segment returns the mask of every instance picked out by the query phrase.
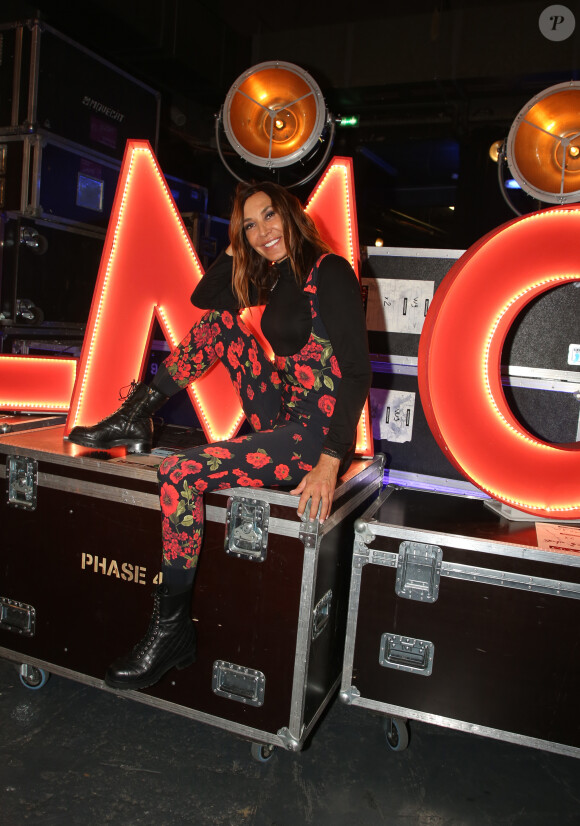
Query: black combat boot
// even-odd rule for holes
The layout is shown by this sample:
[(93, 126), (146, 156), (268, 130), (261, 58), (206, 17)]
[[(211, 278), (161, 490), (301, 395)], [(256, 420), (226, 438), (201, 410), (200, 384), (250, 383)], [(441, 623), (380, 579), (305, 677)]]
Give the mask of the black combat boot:
[(183, 669), (196, 661), (196, 643), (195, 626), (190, 616), (191, 588), (171, 595), (166, 585), (160, 585), (156, 591), (154, 599), (154, 609), (146, 635), (132, 650), (129, 654), (118, 659), (108, 668), (105, 677), (105, 682), (108, 686), (119, 689), (141, 689), (152, 685), (159, 681), (163, 675), (173, 667)]
[(142, 453), (151, 451), (153, 436), (153, 422), (151, 416), (167, 401), (168, 396), (156, 389), (141, 383), (133, 382), (129, 393), (118, 410), (94, 426), (78, 426), (72, 429), (68, 436), (69, 441), (82, 446), (103, 450), (124, 445), (129, 453)]

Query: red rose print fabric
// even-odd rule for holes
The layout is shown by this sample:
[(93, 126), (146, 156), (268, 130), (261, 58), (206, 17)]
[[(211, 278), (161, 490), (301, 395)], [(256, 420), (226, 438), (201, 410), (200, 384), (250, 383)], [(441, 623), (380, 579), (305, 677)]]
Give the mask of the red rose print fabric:
[(341, 375), (340, 369), (318, 311), (317, 278), (319, 261), (310, 273), (304, 287), (311, 304), (312, 328), (309, 340), (299, 353), (270, 362), (239, 316), (228, 311), (209, 311), (166, 359), (164, 364), (178, 386), (184, 388), (199, 377), (219, 359), (227, 368), (253, 432), (227, 441), (201, 446), (163, 459), (158, 472), (160, 491), (164, 564), (190, 568), (196, 566), (203, 538), (203, 495), (205, 491), (237, 487), (295, 487), (303, 476), (317, 463), (333, 411)]

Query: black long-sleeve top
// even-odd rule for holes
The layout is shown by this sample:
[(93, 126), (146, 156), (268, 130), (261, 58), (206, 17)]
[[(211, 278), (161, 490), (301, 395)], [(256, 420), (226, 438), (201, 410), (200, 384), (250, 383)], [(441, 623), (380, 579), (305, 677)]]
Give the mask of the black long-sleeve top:
[[(318, 292), (320, 312), (342, 374), (330, 428), (322, 449), (342, 459), (352, 446), (359, 417), (369, 391), (371, 380), (371, 371), (368, 351), (366, 325), (358, 280), (351, 267), (344, 258), (331, 254), (324, 257), (319, 267)], [(287, 356), (298, 353), (307, 342), (311, 332), (312, 322), (309, 297), (296, 281), (288, 258), (275, 265), (280, 277), (267, 298), (261, 324), (263, 333), (276, 355)], [(223, 253), (210, 267), (196, 288), (191, 298), (193, 304), (200, 309), (239, 310), (240, 304), (232, 289), (233, 258)], [(250, 283), (250, 306), (257, 306), (259, 298), (257, 287)]]

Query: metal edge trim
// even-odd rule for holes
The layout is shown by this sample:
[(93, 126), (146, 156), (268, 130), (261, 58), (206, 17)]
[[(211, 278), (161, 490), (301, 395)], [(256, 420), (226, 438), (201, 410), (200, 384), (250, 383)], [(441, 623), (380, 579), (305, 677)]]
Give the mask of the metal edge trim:
[[(516, 545), (512, 547), (498, 541), (489, 540), (485, 541), (466, 536), (435, 532), (424, 529), (413, 531), (412, 541), (441, 545), (458, 549), (535, 561), (557, 563), (580, 568), (580, 558), (554, 552), (546, 551), (530, 546), (520, 546)], [(409, 540), (409, 528), (395, 526), (375, 521), (369, 522), (369, 527), (375, 534), (394, 539)]]
[[(398, 361), (389, 361), (373, 360), (371, 355), (371, 365), (373, 372), (392, 375), (403, 375), (417, 377), (417, 368), (418, 358), (409, 358), (405, 363), (402, 357), (396, 357)], [(371, 390), (376, 389), (380, 388), (371, 388)]]
[(376, 701), (361, 697), (353, 697), (350, 704), (361, 707), (390, 716), (427, 723), (467, 733), (474, 734), (520, 745), (532, 747), (572, 757), (580, 757), (580, 747), (571, 746), (524, 735), (445, 717)]
[(464, 254), (465, 250), (456, 249), (418, 248), (392, 247), (381, 247), (367, 246), (366, 250), (369, 257), (376, 256), (401, 257), (458, 259)]
[(394, 492), (395, 488), (391, 486), (385, 486), (379, 493), (378, 497), (373, 501), (369, 507), (358, 519), (363, 523), (367, 523), (371, 529), (378, 525), (382, 525), (382, 523), (374, 522), (374, 514), (379, 510), (382, 505)]
[(372, 477), (376, 476), (378, 482), (382, 485), (382, 475), (384, 470), (385, 458), (383, 454), (377, 453), (372, 459), (358, 460), (369, 462), (366, 466), (347, 480), (341, 483), (334, 497), (333, 503), (337, 501), (349, 492), (352, 487), (360, 484), (368, 480), (368, 477)]
[(97, 62), (113, 70), (115, 74), (120, 75), (145, 91), (151, 93), (151, 97), (158, 101), (161, 99), (162, 94), (158, 90), (135, 77), (97, 53), (48, 24), (43, 20), (34, 19), (34, 26), (39, 28), (41, 32), (48, 32), (82, 52), (93, 59)]
[[(217, 495), (223, 497), (227, 501), (227, 497), (233, 497), (251, 499), (258, 499), (262, 498), (270, 504), (281, 505), (281, 506), (290, 507), (288, 500), (288, 491), (283, 491), (275, 489), (262, 487), (236, 487), (209, 491), (210, 495)], [(216, 506), (210, 506), (216, 511), (222, 510)], [(298, 498), (296, 498), (296, 506), (298, 503)], [(281, 521), (290, 521), (288, 520), (278, 520)]]
[(345, 638), (343, 660), (343, 667), (341, 685), (341, 692), (350, 688), (352, 681), (352, 677), (355, 648), (355, 641), (357, 626), (362, 574), (361, 569), (353, 566), (351, 574), (351, 578), (348, 609), (347, 610), (347, 624), (345, 634)]
[[(270, 518), (268, 524), (268, 535), (275, 534), (294, 538), (298, 538), (298, 533), (303, 523), (275, 518)], [(222, 523), (225, 527), (226, 508), (221, 508), (210, 505), (206, 505), (206, 520), (210, 522)], [(236, 489), (233, 489), (232, 495), (236, 496)]]
[(409, 488), (415, 490), (434, 491), (439, 493), (462, 496), (466, 498), (486, 500), (490, 499), (489, 495), (466, 480), (461, 480), (445, 477), (441, 477), (389, 468), (385, 472), (385, 484)]
[[(125, 464), (116, 464), (110, 460), (103, 461), (94, 459), (89, 462), (78, 456), (57, 455), (34, 449), (3, 443), (0, 438), (0, 449), (4, 449), (5, 455), (22, 455), (40, 462), (77, 468), (110, 474), (114, 476), (145, 481), (157, 480), (157, 467), (132, 466)], [(39, 473), (39, 485), (50, 486), (60, 490), (81, 493), (155, 509), (159, 508), (158, 495), (143, 493), (134, 493), (131, 499), (124, 488), (115, 488), (79, 480), (78, 485), (72, 486), (75, 480), (71, 477), (66, 477), (67, 483), (56, 483), (58, 476), (46, 473)], [(211, 492), (225, 497), (236, 496), (253, 499), (260, 498), (260, 492), (267, 493), (267, 501), (272, 504), (277, 504), (288, 507), (288, 492), (262, 488), (245, 488), (237, 487)], [(375, 473), (380, 460), (375, 458), (370, 464), (341, 486), (335, 500), (339, 500), (353, 485), (365, 480), (368, 474)], [(270, 519), (270, 528), (280, 535), (293, 536), (297, 535), (296, 524), (290, 520)], [(220, 521), (225, 516), (225, 503), (223, 510), (214, 506), (207, 506), (208, 517)], [(5, 464), (0, 464), (0, 478), (6, 478)], [(98, 495), (106, 491), (108, 495)]]
[[(59, 426), (63, 421), (55, 422), (47, 422), (43, 424), (31, 421), (30, 423), (25, 423), (16, 430), (7, 431), (6, 433), (1, 433), (0, 437), (6, 435), (13, 435), (17, 433), (22, 433), (28, 435), (42, 430), (46, 427)], [(59, 414), (54, 414), (57, 419)]]
[[(443, 560), (441, 564), (440, 576), (446, 578), (519, 590), (567, 598), (580, 599), (580, 583), (574, 583), (543, 577), (537, 577), (494, 569), (448, 562)], [(366, 563), (387, 567), (398, 568), (400, 553), (370, 549), (367, 555), (353, 555), (353, 571), (360, 568)]]
[[(122, 693), (122, 698), (128, 696), (137, 701), (152, 707), (178, 714), (183, 717), (216, 727), (234, 734), (239, 735), (251, 741), (274, 745), (288, 750), (283, 739), (279, 736), (263, 730), (257, 729), (203, 712), (198, 710), (192, 709), (139, 692), (128, 691)], [(96, 681), (96, 686), (111, 693), (118, 694), (112, 689), (108, 689), (101, 681)]]
[(10, 661), (18, 663), (26, 663), (43, 669), (52, 674), (86, 685), (99, 689), (116, 696), (120, 699), (130, 698), (143, 704), (178, 714), (183, 717), (214, 726), (256, 742), (266, 743), (286, 749), (283, 739), (278, 735), (211, 715), (207, 713), (193, 709), (189, 709), (184, 706), (157, 698), (139, 691), (117, 691), (106, 686), (103, 680), (53, 664), (44, 660), (0, 647), (0, 656)]
[(399, 354), (390, 354), (386, 355), (379, 353), (370, 353), (371, 366), (374, 372), (391, 373), (401, 373), (407, 375), (417, 375), (418, 357), (414, 356), (406, 356)]
[(560, 580), (522, 575), (515, 573), (509, 573), (499, 570), (478, 568), (473, 566), (447, 562), (443, 561), (441, 567), (441, 575), (449, 578), (506, 587), (519, 590), (525, 590), (535, 593), (540, 593), (576, 599), (580, 599), (580, 584), (564, 582)]
[(303, 726), (299, 743), (302, 745), (321, 717), (340, 686), (341, 678), (339, 675), (318, 707), (316, 712), (310, 721), (307, 726)]
[[(144, 704), (176, 713), (184, 717), (206, 723), (233, 733), (239, 734), (249, 739), (285, 748), (283, 740), (277, 735), (225, 720), (203, 712), (194, 710), (135, 691), (120, 692), (108, 688), (102, 680), (52, 664), (47, 661), (0, 647), (0, 656), (12, 662), (25, 662), (44, 669), (50, 673), (103, 690), (122, 699), (128, 697)], [(465, 722), (375, 701), (361, 697), (353, 697), (350, 704), (386, 714), (419, 721), (521, 745), (529, 746), (568, 756), (576, 757), (580, 756), (580, 748), (565, 745)], [(327, 700), (333, 695), (330, 691)], [(304, 736), (310, 731), (310, 726)]]
[[(225, 497), (236, 496), (253, 499), (260, 498), (260, 494), (267, 493), (267, 501), (272, 504), (290, 507), (288, 500), (289, 491), (273, 488), (235, 487), (226, 489), (210, 491), (211, 493)], [(377, 475), (378, 480), (380, 476), (379, 469), (384, 461), (376, 456), (374, 458), (363, 460), (369, 463), (357, 473), (338, 486), (333, 502), (337, 501), (349, 492), (352, 487), (365, 481), (369, 475)], [(296, 507), (300, 498), (296, 494)]]
[(314, 547), (304, 544), (304, 557), (297, 632), (288, 728), (291, 734), (296, 740), (301, 741), (303, 734), (303, 719), (307, 686), (306, 676), (309, 659), (314, 598), (320, 541), (320, 534)]
[(533, 378), (520, 376), (511, 372), (506, 376), (502, 376), (502, 385), (509, 387), (517, 387), (525, 389), (540, 390), (550, 392), (559, 392), (571, 394), (575, 394), (579, 392), (580, 384), (580, 374), (572, 374), (573, 378), (566, 378), (571, 374), (567, 373), (560, 374), (565, 378), (558, 377), (556, 378)]
[[(567, 582), (543, 577), (536, 577), (498, 570), (441, 561), (441, 577), (452, 579), (496, 586), (567, 598), (580, 599), (580, 584)], [(353, 560), (353, 566), (358, 568), (367, 563), (387, 567), (398, 568), (400, 555), (394, 552), (380, 551), (371, 549), (368, 556), (356, 556)]]
[[(241, 488), (237, 487), (211, 492), (223, 496), (226, 501), (229, 496), (250, 499), (260, 499), (261, 495), (269, 504), (277, 504), (287, 507), (291, 506), (288, 500), (288, 492), (280, 492), (265, 488)], [(360, 504), (369, 494), (368, 488), (364, 488), (335, 511), (331, 515), (320, 527), (319, 536), (324, 535), (337, 525), (340, 520)], [(297, 537), (309, 523), (300, 520), (294, 521), (271, 517), (269, 521), (269, 533), (292, 537)], [(362, 470), (345, 484), (346, 489), (344, 493), (348, 491), (351, 482), (356, 483), (364, 482), (368, 474), (376, 475), (376, 481), (377, 487), (382, 488), (382, 480), (380, 471), (381, 459), (375, 459), (370, 465)], [(213, 505), (206, 505), (206, 516), (208, 520), (225, 523), (226, 503), (223, 508)], [(342, 491), (334, 501), (342, 497)], [(298, 504), (298, 497), (296, 497), (296, 507)]]
[[(580, 372), (537, 368), (514, 365), (501, 365), (501, 376), (502, 384), (532, 389), (549, 390), (572, 393), (577, 392), (580, 381)], [(418, 368), (418, 357), (395, 354), (385, 355), (373, 352), (370, 357), (373, 372), (387, 374), (417, 376)]]
[[(311, 631), (319, 547), (323, 536), (342, 521), (342, 519), (369, 496), (369, 488), (364, 488), (323, 523), (315, 548), (305, 547), (302, 585), (301, 593), (295, 663), (291, 703), (289, 730), (298, 739), (306, 737), (303, 729), (303, 719), (307, 686), (306, 675), (309, 659), (311, 640)], [(377, 459), (366, 470), (372, 470), (377, 463), (382, 466), (381, 461)], [(382, 483), (380, 472), (377, 479), (379, 490)], [(341, 678), (340, 674), (335, 685), (340, 686)]]
[[(329, 518), (321, 525), (321, 534), (323, 535), (335, 527), (354, 509), (369, 496), (369, 492), (368, 488), (363, 488), (359, 493), (354, 496), (347, 502), (331, 514)], [(379, 477), (377, 480), (377, 487), (382, 487), (382, 481)]]
[(38, 89), (37, 85), (38, 70), (40, 62), (40, 41), (39, 26), (32, 26), (31, 37), (30, 62), (30, 67), (28, 80), (29, 86), (28, 90), (27, 115), (28, 124), (32, 125), (36, 122)]
[[(157, 465), (152, 466), (124, 464), (116, 463), (114, 458), (103, 460), (93, 458), (88, 461), (86, 456), (71, 456), (64, 454), (56, 454), (19, 444), (14, 444), (4, 441), (0, 438), (0, 452), (4, 455), (22, 455), (35, 459), (40, 462), (77, 468), (119, 476), (149, 481), (157, 481)], [(11, 438), (19, 433), (5, 434)], [(43, 433), (48, 431), (52, 428), (43, 428)], [(158, 457), (160, 463), (163, 457)], [(26, 430), (27, 435), (31, 432)]]
[(22, 26), (15, 28), (14, 70), (12, 90), (11, 127), (18, 127), (19, 123), (20, 109), (20, 90), (22, 74), (23, 41), (24, 31)]
[(64, 492), (78, 494), (109, 501), (157, 510), (161, 509), (158, 495), (132, 491), (126, 488), (115, 487), (88, 482), (75, 482), (76, 480), (45, 473), (38, 473), (38, 487), (45, 487)]
[[(570, 387), (570, 384), (574, 385), (580, 383), (580, 372), (570, 371), (555, 370), (543, 368), (534, 368), (517, 365), (507, 365), (502, 370), (502, 381), (506, 376), (511, 383), (516, 383), (520, 386), (541, 387), (542, 384), (551, 383), (558, 385), (563, 384), (562, 390), (574, 391), (575, 387)], [(525, 381), (531, 382), (529, 384), (519, 384)]]

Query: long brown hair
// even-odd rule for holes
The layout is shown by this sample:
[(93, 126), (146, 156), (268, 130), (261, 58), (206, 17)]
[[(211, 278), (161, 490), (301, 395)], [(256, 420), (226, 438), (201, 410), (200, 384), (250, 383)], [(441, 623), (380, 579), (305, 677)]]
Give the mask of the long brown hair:
[(244, 205), (248, 198), (260, 192), (270, 197), (273, 209), (282, 219), (284, 243), (294, 273), (298, 283), (302, 284), (319, 256), (332, 250), (321, 237), (313, 221), (305, 212), (298, 198), (279, 185), (271, 182), (239, 183), (235, 195), (229, 231), (233, 254), (233, 288), (242, 306), (249, 306), (249, 284), (254, 283), (262, 296), (274, 280), (271, 264), (251, 247), (247, 239), (244, 227)]

